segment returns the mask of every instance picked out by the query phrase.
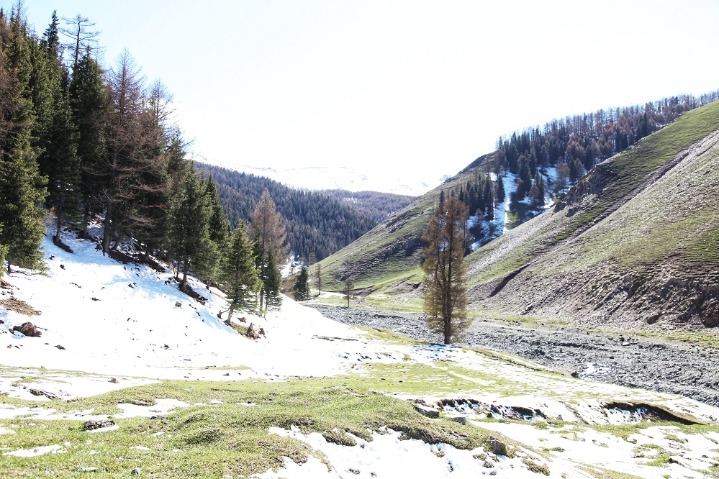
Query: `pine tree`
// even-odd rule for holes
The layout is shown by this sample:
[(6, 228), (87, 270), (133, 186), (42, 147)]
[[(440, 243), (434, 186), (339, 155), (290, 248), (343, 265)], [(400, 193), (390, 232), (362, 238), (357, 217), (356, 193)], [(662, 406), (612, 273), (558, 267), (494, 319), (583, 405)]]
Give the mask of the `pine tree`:
[(505, 191), (503, 179), (501, 175), (497, 174), (496, 189), (496, 194), (495, 196), (498, 203), (502, 203), (505, 201), (506, 191)]
[(45, 178), (40, 175), (37, 162), (38, 152), (32, 145), (32, 129), (34, 122), (30, 84), (32, 73), (29, 40), (23, 18), (18, 14), (11, 20), (8, 45), (3, 49), (0, 63), (3, 97), (0, 101), (0, 124), (6, 130), (0, 138), (0, 223), (3, 227), (0, 236), (0, 244), (5, 246), (9, 272), (12, 265), (31, 268), (38, 267), (42, 258), (40, 247), (45, 230), (43, 221), (44, 213), (42, 205), (46, 195)]
[(206, 255), (205, 269), (199, 273), (201, 277), (208, 285), (217, 280), (222, 254), (227, 248), (231, 235), (229, 222), (220, 202), (216, 184), (211, 176), (203, 184), (203, 192), (210, 211), (209, 224), (209, 237), (210, 241)]
[(472, 322), (467, 319), (465, 267), (463, 261), (465, 248), (466, 222), (468, 215), (467, 206), (451, 196), (439, 207), (431, 219), (422, 238), (428, 243), (424, 251), (422, 268), (425, 273), (424, 288), (424, 307), (429, 328), (443, 335), (444, 343), (449, 344), (456, 339)]
[(209, 219), (210, 215), (197, 174), (194, 171), (186, 177), (182, 190), (173, 201), (168, 219), (167, 237), (166, 242), (170, 257), (178, 263), (178, 273), (183, 273), (180, 282), (180, 290), (186, 290), (187, 275), (192, 270), (202, 270), (206, 259), (205, 255), (210, 242), (209, 235)]
[(264, 314), (270, 309), (279, 308), (282, 302), (281, 293), (281, 274), (275, 258), (274, 250), (270, 250), (267, 255), (266, 260), (262, 263), (260, 271), (261, 289), (265, 304), (262, 310)]
[(295, 300), (299, 301), (303, 301), (309, 299), (310, 294), (308, 282), (309, 277), (308, 270), (306, 266), (302, 266), (293, 287), (294, 296)]
[(228, 251), (223, 261), (220, 275), (224, 286), (229, 307), (228, 321), (230, 319), (234, 311), (238, 309), (253, 310), (256, 306), (254, 301), (256, 292), (259, 287), (259, 280), (255, 266), (252, 244), (246, 233), (244, 225), (241, 223), (233, 233)]
[(109, 188), (105, 169), (107, 153), (106, 131), (107, 113), (106, 90), (100, 66), (88, 50), (80, 59), (73, 73), (70, 88), (70, 101), (73, 121), (77, 129), (77, 154), (80, 165), (82, 206), (84, 218), (83, 223), (83, 236), (88, 237), (86, 229), (93, 214), (99, 212), (102, 207), (102, 193)]

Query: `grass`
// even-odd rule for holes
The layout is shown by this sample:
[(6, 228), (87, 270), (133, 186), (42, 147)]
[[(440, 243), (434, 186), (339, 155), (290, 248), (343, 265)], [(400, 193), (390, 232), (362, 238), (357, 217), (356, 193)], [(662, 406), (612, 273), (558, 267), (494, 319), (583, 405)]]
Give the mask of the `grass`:
[(432, 443), (444, 442), (459, 448), (470, 449), (486, 444), (487, 433), (478, 428), (442, 419), (429, 419), (415, 411), (410, 402), (371, 392), (362, 381), (351, 381), (353, 387), (342, 385), (348, 378), (337, 378), (333, 380), (307, 380), (273, 384), (250, 381), (239, 383), (176, 382), (172, 381), (115, 392), (92, 398), (73, 401), (74, 409), (94, 409), (112, 412), (118, 403), (150, 398), (171, 397), (193, 404), (219, 399), (223, 404), (188, 407), (165, 418), (151, 419), (115, 419), (119, 430), (95, 433), (82, 430), (82, 421), (29, 421), (20, 419), (0, 421), (0, 426), (12, 429), (17, 433), (0, 435), (0, 451), (10, 451), (56, 444), (62, 445), (64, 452), (29, 459), (4, 456), (0, 464), (0, 477), (82, 477), (81, 468), (97, 466), (100, 477), (126, 477), (134, 467), (139, 467), (144, 475), (170, 477), (203, 477), (246, 476), (282, 466), (281, 457), (288, 457), (300, 463), (315, 453), (301, 441), (269, 434), (269, 427), (289, 428), (294, 426), (306, 433), (318, 432), (333, 442), (350, 444), (353, 436), (371, 440), (371, 432), (386, 428), (401, 431), (405, 437), (419, 439)]

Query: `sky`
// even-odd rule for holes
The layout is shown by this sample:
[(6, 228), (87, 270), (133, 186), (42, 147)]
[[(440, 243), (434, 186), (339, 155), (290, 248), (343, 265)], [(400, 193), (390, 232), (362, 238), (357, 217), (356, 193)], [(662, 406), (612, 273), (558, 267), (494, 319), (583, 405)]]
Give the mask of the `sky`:
[[(498, 137), (559, 118), (604, 108), (634, 105), (678, 94), (699, 94), (719, 89), (718, 36), (719, 4), (716, 0), (650, 1), (507, 0), (490, 2), (475, 0), (238, 0), (234, 1), (128, 0), (117, 2), (94, 0), (25, 0), (28, 21), (38, 33), (47, 28), (53, 9), (63, 18), (80, 14), (95, 22), (103, 52), (101, 62), (110, 69), (124, 48), (130, 52), (149, 83), (159, 78), (173, 95), (177, 120), (194, 156), (211, 163), (240, 169), (244, 166), (278, 168), (345, 166), (376, 174), (400, 174), (428, 181), (458, 172), (478, 156), (493, 151)], [(6, 10), (12, 2), (0, 0)]]

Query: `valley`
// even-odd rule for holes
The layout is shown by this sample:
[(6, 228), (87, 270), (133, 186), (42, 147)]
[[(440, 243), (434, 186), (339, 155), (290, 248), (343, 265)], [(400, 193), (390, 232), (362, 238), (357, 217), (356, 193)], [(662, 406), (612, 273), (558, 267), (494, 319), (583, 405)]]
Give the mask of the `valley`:
[[(524, 318), (510, 319), (491, 319), (487, 316), (477, 318), (461, 343), (469, 347), (476, 347), (517, 356), (563, 373), (581, 378), (681, 395), (719, 407), (719, 373), (715, 366), (719, 337), (711, 331), (700, 335), (678, 333), (674, 335), (668, 333), (651, 335), (634, 332), (619, 331), (613, 332), (580, 328), (565, 323), (557, 324)], [(437, 343), (442, 341), (441, 335), (428, 331), (423, 314), (380, 311), (313, 304), (325, 316), (347, 324), (375, 328), (386, 328), (416, 340)]]

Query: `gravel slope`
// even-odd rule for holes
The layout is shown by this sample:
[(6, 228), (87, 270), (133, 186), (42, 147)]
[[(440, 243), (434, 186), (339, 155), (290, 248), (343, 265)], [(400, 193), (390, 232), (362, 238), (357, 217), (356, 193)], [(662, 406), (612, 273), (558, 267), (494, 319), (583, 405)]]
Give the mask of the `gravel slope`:
[[(530, 329), (525, 327), (504, 325), (486, 321), (476, 321), (467, 334), (466, 343), (470, 345), (513, 354), (533, 361), (550, 368), (568, 373), (575, 373), (583, 378), (664, 392), (680, 394), (711, 405), (719, 406), (719, 372), (711, 359), (718, 354), (715, 350), (682, 343), (618, 335), (600, 335), (569, 328), (555, 329)], [(430, 342), (441, 342), (441, 336), (428, 331), (421, 314), (376, 312), (368, 310), (329, 306), (311, 305), (327, 317), (343, 323), (388, 329), (418, 340)]]

